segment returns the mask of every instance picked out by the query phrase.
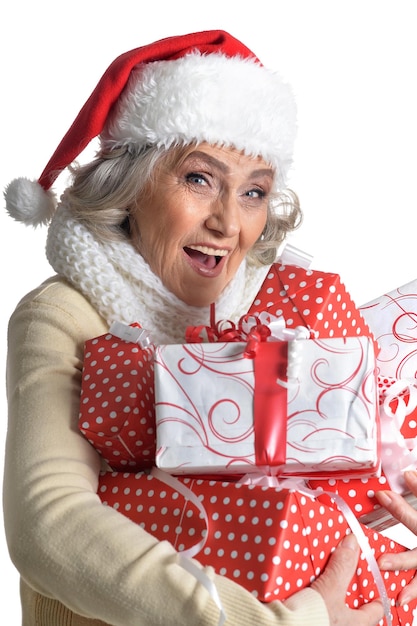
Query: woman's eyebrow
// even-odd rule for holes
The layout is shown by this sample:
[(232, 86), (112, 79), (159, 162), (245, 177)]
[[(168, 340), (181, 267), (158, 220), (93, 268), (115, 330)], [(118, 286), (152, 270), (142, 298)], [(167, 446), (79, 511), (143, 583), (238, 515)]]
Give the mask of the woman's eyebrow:
[[(228, 165), (212, 156), (207, 154), (204, 152), (196, 150), (189, 155), (188, 154), (189, 158), (195, 157), (203, 160), (219, 170), (226, 174), (231, 171)], [(249, 176), (252, 177), (259, 175), (266, 175), (273, 178), (274, 174), (273, 169), (266, 167), (261, 167), (263, 168), (256, 169), (250, 172)]]
[(206, 152), (196, 150), (192, 152), (192, 153), (188, 155), (187, 160), (194, 158), (200, 159), (211, 165), (216, 168), (225, 173), (229, 173), (230, 169), (226, 164), (212, 156), (205, 153)]

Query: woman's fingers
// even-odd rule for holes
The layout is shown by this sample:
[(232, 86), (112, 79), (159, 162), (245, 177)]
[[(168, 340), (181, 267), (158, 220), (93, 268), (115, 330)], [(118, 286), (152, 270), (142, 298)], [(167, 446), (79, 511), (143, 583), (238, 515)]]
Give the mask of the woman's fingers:
[[(354, 624), (356, 626), (376, 626), (384, 616), (384, 612), (382, 602), (378, 600), (374, 600), (374, 601), (364, 604), (358, 609), (349, 611), (349, 617), (350, 621), (346, 622), (351, 626)], [(334, 626), (338, 625), (338, 621)]]
[(340, 543), (331, 556), (324, 572), (311, 586), (322, 595), (328, 611), (331, 626), (352, 626), (375, 626), (384, 615), (382, 603), (376, 600), (369, 603), (356, 610), (350, 609), (346, 606), (346, 595), (347, 589), (358, 565), (359, 547), (356, 539), (353, 534), (348, 534)]
[[(391, 513), (393, 517), (403, 524), (417, 535), (417, 512), (401, 495), (389, 490), (375, 492), (375, 495), (379, 503)], [(417, 484), (412, 486), (415, 488), (417, 493)], [(414, 472), (406, 472), (405, 475), (410, 473), (414, 474)]]
[[(417, 535), (417, 512), (401, 495), (391, 491), (380, 491), (375, 494), (380, 504), (385, 508), (401, 523)], [(387, 553), (381, 556), (378, 560), (378, 564), (381, 569), (393, 571), (398, 570), (417, 569), (417, 548), (398, 553)], [(417, 579), (415, 576), (408, 585), (401, 590), (397, 600), (400, 605), (405, 605), (417, 597)], [(404, 475), (405, 480), (410, 491), (417, 496), (417, 472), (413, 471), (406, 471)]]
[(404, 472), (404, 477), (407, 484), (410, 490), (413, 494), (417, 496), (417, 471), (411, 470)]
[(397, 553), (386, 553), (378, 559), (378, 564), (380, 569), (392, 571), (396, 570), (400, 570), (417, 569), (417, 548), (411, 550), (407, 550), (403, 552)]
[(323, 574), (314, 581), (311, 586), (322, 594), (325, 600), (329, 610), (333, 610), (333, 606), (338, 607), (342, 599), (345, 602), (347, 588), (357, 566), (359, 554), (359, 547), (356, 539), (353, 534), (348, 534), (340, 543), (331, 556)]
[(397, 603), (402, 606), (409, 603), (417, 598), (417, 579), (415, 576), (407, 586), (403, 588), (399, 594), (397, 599)]

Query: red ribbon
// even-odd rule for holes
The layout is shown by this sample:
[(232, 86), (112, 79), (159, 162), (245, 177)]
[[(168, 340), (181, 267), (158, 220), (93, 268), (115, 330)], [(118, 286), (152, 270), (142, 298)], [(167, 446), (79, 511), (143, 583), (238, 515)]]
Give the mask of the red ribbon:
[(246, 314), (236, 323), (229, 320), (216, 322), (214, 304), (210, 310), (210, 326), (191, 326), (186, 329), (186, 343), (215, 342), (247, 342), (244, 357), (254, 359), (254, 374), (255, 380), (254, 409), (255, 459), (257, 467), (262, 466), (269, 473), (271, 467), (278, 467), (286, 462), (287, 402), (287, 393), (286, 384), (287, 380), (288, 346), (287, 341), (268, 341), (272, 334), (271, 329), (254, 314)]
[(186, 343), (219, 342), (254, 342), (266, 341), (271, 335), (271, 331), (269, 327), (260, 321), (258, 316), (253, 314), (247, 314), (241, 317), (237, 323), (227, 320), (215, 321), (213, 307), (211, 313), (210, 325), (190, 326), (186, 328), (185, 337)]
[(287, 408), (287, 389), (285, 383), (287, 379), (286, 373), (288, 357), (287, 342), (259, 342), (256, 347), (256, 357), (254, 361), (255, 388), (254, 399), (255, 456), (257, 466), (272, 467), (284, 464), (286, 460)]

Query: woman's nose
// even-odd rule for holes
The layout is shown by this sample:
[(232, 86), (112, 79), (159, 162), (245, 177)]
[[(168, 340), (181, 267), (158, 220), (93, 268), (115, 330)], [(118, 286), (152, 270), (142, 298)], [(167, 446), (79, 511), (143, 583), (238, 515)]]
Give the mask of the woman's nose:
[(232, 237), (238, 234), (240, 229), (240, 215), (239, 206), (236, 198), (229, 195), (222, 195), (213, 202), (210, 208), (210, 213), (206, 220), (206, 225), (209, 229), (217, 232), (226, 237)]

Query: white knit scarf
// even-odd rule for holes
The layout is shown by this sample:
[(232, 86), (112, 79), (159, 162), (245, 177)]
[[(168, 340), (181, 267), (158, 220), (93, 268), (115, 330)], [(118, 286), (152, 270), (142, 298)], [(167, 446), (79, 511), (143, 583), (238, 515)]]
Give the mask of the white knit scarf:
[[(63, 202), (58, 207), (49, 227), (46, 248), (47, 257), (54, 270), (65, 278), (86, 297), (107, 322), (119, 321), (127, 323), (137, 322), (148, 331), (155, 343), (183, 343), (185, 339), (185, 328), (190, 325), (208, 325), (210, 321), (210, 307), (191, 307), (180, 300), (166, 288), (142, 257), (128, 241), (102, 243), (87, 228), (74, 219)], [(231, 281), (215, 304), (216, 320), (229, 320), (236, 321), (245, 314), (252, 303), (264, 279), (269, 268), (265, 266), (258, 268), (244, 261)]]

